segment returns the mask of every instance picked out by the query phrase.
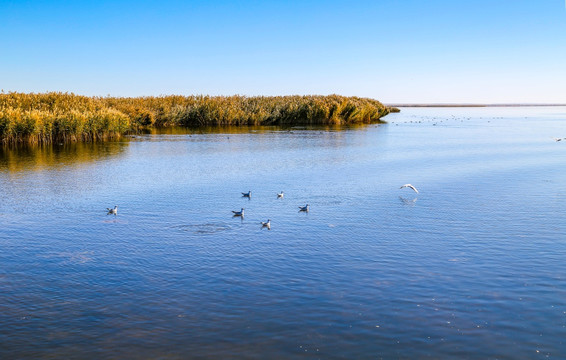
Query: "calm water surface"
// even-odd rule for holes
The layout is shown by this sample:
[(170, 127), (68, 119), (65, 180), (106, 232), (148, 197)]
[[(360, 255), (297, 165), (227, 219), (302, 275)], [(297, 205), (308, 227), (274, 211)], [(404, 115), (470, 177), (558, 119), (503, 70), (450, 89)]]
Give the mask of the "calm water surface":
[[(551, 137), (566, 137), (566, 107), (532, 108), (447, 108), (409, 109), (387, 116), (388, 124), (348, 128), (292, 129), (260, 128), (145, 135), (114, 142), (0, 150), (0, 358), (326, 358), (478, 358), (507, 359), (566, 358), (566, 141), (554, 142)], [(119, 205), (118, 216), (106, 215), (105, 208)], [(245, 219), (231, 217), (233, 211), (244, 207)], [(398, 187), (411, 182), (421, 193)], [(310, 213), (298, 212), (298, 205), (310, 204)], [(272, 220), (271, 230), (261, 228), (260, 221)], [(239, 194), (253, 190), (249, 200)], [(279, 191), (285, 191), (285, 199), (276, 199)]]

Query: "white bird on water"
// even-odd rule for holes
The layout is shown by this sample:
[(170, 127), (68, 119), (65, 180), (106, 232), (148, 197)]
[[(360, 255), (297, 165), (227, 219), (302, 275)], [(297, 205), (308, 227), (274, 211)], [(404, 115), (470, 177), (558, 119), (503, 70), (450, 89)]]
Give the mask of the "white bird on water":
[(271, 222), (270, 224), (270, 219), (268, 219), (267, 222), (261, 222), (262, 228), (265, 227), (269, 228), (267, 229), (270, 230), (270, 228)]
[(405, 188), (405, 187), (410, 188), (416, 192), (416, 193), (420, 193), (419, 192), (413, 185), (409, 184), (404, 184), (406, 185), (402, 185), (400, 188), (400, 189)]
[(307, 204), (303, 207), (304, 206), (299, 206), (300, 211), (299, 209), (299, 211), (309, 212), (309, 204)]
[(245, 197), (251, 198), (252, 193), (251, 190), (247, 193), (242, 193), (242, 196)]
[(557, 138), (553, 137), (552, 139), (557, 142), (564, 140), (566, 140), (566, 138)]
[(112, 214), (117, 215), (118, 207), (116, 204), (115, 206), (112, 210), (112, 208), (107, 208), (108, 212), (107, 215)]
[(232, 216), (242, 216), (243, 218), (244, 214), (244, 208), (241, 208), (241, 211), (232, 211), (234, 215)]
[(282, 190), (281, 192), (277, 194), (277, 198), (283, 198), (284, 197), (284, 193)]

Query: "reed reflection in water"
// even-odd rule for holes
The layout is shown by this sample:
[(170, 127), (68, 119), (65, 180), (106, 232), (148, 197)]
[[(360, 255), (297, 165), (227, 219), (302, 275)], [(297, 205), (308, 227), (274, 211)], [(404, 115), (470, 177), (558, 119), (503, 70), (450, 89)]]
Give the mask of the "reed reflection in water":
[(70, 166), (78, 166), (118, 156), (123, 153), (128, 145), (128, 142), (122, 141), (112, 141), (110, 142), (79, 142), (44, 145), (13, 144), (9, 145), (0, 146), (0, 168), (11, 173), (15, 173), (27, 171), (39, 171), (50, 170)]

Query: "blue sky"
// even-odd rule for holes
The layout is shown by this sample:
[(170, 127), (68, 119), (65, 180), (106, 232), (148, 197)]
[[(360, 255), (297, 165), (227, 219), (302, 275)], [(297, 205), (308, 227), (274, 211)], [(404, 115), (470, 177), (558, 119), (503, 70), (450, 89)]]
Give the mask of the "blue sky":
[(337, 94), (375, 98), (386, 103), (442, 103), (566, 102), (566, 8), (563, 0), (498, 0), (450, 1), (446, 0), (302, 1), (102, 1), (0, 1), (0, 87), (5, 91), (39, 92), (60, 91), (91, 95), (133, 96), (175, 94), (246, 95)]

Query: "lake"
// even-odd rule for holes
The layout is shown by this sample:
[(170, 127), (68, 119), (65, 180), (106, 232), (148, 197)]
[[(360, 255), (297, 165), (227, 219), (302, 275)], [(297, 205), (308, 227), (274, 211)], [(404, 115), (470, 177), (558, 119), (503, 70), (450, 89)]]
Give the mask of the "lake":
[[(0, 149), (0, 358), (127, 358), (131, 359), (238, 358), (404, 359), (473, 358), (509, 359), (566, 358), (566, 142), (551, 139), (566, 137), (566, 107), (498, 107), (492, 108), (402, 108), (400, 113), (386, 116), (388, 123), (362, 126), (309, 128), (230, 128), (195, 130), (172, 129), (101, 143)], [(411, 182), (420, 193), (399, 186)], [(119, 206), (117, 216), (106, 212), (115, 205)], [(245, 218), (231, 216), (244, 207)], [(270, 231), (259, 223), (271, 219)], [(309, 213), (298, 211), (309, 203)], [(249, 200), (240, 194), (252, 190)]]

